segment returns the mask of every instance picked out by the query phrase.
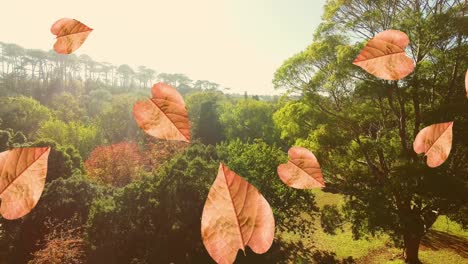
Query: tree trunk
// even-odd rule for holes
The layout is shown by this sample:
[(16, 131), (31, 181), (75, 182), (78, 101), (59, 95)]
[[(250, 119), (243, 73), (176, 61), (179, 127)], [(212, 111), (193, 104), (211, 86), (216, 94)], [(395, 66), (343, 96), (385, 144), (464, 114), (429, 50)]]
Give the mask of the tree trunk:
[(410, 264), (421, 264), (421, 263), (418, 257), (420, 241), (421, 241), (421, 237), (416, 234), (408, 234), (404, 235), (405, 256), (405, 263)]

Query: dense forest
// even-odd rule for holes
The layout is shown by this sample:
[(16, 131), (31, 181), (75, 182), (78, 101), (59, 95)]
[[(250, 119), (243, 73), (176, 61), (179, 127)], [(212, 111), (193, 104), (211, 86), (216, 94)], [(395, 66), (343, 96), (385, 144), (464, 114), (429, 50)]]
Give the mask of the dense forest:
[[(272, 78), (275, 87), (285, 93), (281, 96), (259, 95), (254, 91), (231, 95), (230, 89), (208, 80), (192, 80), (184, 74), (158, 72), (145, 66), (133, 67), (95, 61), (87, 55), (62, 55), (55, 52), (24, 48), (16, 44), (0, 42), (0, 151), (21, 147), (51, 146), (46, 186), (37, 206), (27, 215), (17, 220), (0, 219), (0, 263), (213, 263), (202, 243), (200, 221), (204, 203), (221, 162), (246, 179), (262, 193), (273, 209), (276, 225), (275, 241), (269, 251), (263, 255), (239, 252), (235, 263), (404, 263), (463, 263), (468, 263), (468, 164), (468, 102), (464, 85), (468, 59), (466, 2), (459, 0), (388, 0), (360, 1), (329, 0), (324, 8), (323, 19), (309, 46), (285, 61)], [(135, 121), (132, 111), (135, 101), (148, 98), (152, 85), (159, 82), (170, 84), (183, 96), (191, 124), (191, 143), (158, 140), (144, 133)], [(397, 29), (406, 33), (411, 41), (406, 51), (416, 66), (415, 71), (401, 81), (380, 80), (351, 64), (368, 39), (387, 29)], [(277, 167), (288, 160), (287, 150), (292, 146), (303, 146), (312, 151), (320, 161), (327, 187), (320, 190), (299, 190), (288, 187), (278, 178)], [(431, 124), (454, 121), (452, 151), (446, 162), (435, 169), (426, 166), (424, 157), (413, 152), (413, 140), (421, 129)]]

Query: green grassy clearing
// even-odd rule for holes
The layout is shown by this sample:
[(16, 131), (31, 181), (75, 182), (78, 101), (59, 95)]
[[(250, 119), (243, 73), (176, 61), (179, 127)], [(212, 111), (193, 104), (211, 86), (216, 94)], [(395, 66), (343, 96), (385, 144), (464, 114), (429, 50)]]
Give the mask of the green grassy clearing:
[[(305, 222), (309, 221), (314, 228), (306, 238), (301, 238), (299, 234), (288, 232), (281, 233), (281, 238), (286, 242), (303, 244), (303, 248), (308, 249), (308, 252), (298, 252), (297, 256), (291, 257), (291, 263), (314, 263), (310, 252), (319, 251), (323, 251), (334, 252), (339, 260), (346, 258), (350, 256), (358, 263), (369, 264), (377, 263), (392, 264), (404, 264), (402, 257), (402, 250), (394, 247), (393, 243), (387, 235), (380, 235), (376, 237), (371, 237), (367, 239), (353, 240), (351, 231), (349, 225), (345, 225), (343, 232), (338, 231), (336, 235), (331, 235), (326, 233), (321, 229), (319, 216), (312, 220), (306, 213), (303, 216)], [(423, 241), (420, 250), (420, 258), (423, 263), (428, 264), (461, 264), (468, 263), (468, 231), (462, 229), (462, 227), (456, 223), (451, 221), (445, 216), (440, 216), (434, 225), (432, 230)], [(326, 193), (320, 190), (314, 190), (317, 200), (317, 204), (321, 209), (324, 205), (331, 204), (341, 205), (344, 201), (342, 196), (338, 194)]]

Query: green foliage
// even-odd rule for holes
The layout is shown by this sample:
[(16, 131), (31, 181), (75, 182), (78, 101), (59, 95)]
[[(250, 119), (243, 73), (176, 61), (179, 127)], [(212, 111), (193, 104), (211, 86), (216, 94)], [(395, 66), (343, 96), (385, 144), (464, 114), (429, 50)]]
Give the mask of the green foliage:
[(307, 55), (305, 52), (301, 52), (286, 60), (279, 69), (277, 69), (274, 75), (273, 83), (275, 88), (284, 88), (298, 90), (302, 90), (303, 86), (307, 84), (311, 77), (311, 72), (313, 69), (307, 62)]
[(63, 146), (70, 145), (78, 149), (79, 152), (82, 157), (87, 157), (94, 148), (102, 143), (102, 137), (97, 126), (93, 125), (85, 125), (78, 121), (65, 122), (57, 119), (50, 119), (42, 124), (37, 133), (36, 137), (41, 140), (52, 140)]
[(133, 104), (137, 101), (137, 97), (127, 94), (123, 94), (118, 96), (113, 97), (111, 105), (104, 110), (103, 111), (98, 118), (98, 122), (102, 131), (104, 138), (110, 143), (116, 143), (130, 140), (141, 137), (143, 133), (138, 127), (133, 116)]
[(129, 65), (125, 64), (122, 64), (124, 65), (120, 65), (117, 69), (117, 72), (120, 76), (120, 86), (125, 88), (123, 89), (127, 90), (132, 85), (132, 81), (131, 76), (134, 75), (134, 71), (133, 70)]
[(89, 209), (93, 200), (99, 197), (101, 192), (100, 188), (87, 180), (86, 177), (80, 174), (76, 174), (67, 179), (59, 178), (47, 185), (47, 187), (41, 199), (42, 201), (42, 207), (37, 208), (37, 212), (38, 218), (41, 212), (44, 219), (51, 216), (51, 215), (59, 221), (63, 220), (74, 219), (79, 223), (84, 223), (88, 217)]
[[(291, 101), (286, 103), (273, 114), (273, 119), (275, 126), (279, 129), (281, 138), (294, 143), (294, 140), (298, 138), (306, 138), (312, 129), (323, 121), (320, 120), (320, 116), (316, 111), (307, 104), (303, 102), (299, 101)], [(311, 120), (311, 116), (313, 118), (318, 118), (319, 120)]]
[(98, 90), (94, 90), (90, 91), (89, 95), (85, 97), (85, 101), (87, 106), (88, 114), (89, 116), (94, 117), (99, 116), (110, 104), (112, 99), (112, 95), (108, 90), (102, 89), (96, 89)]
[[(461, 133), (468, 130), (466, 115), (466, 98), (463, 81), (467, 64), (468, 45), (462, 31), (456, 26), (458, 19), (456, 14), (463, 7), (454, 1), (439, 2), (419, 1), (408, 6), (404, 1), (351, 1), (328, 1), (325, 8), (324, 21), (315, 33), (314, 40), (305, 50), (286, 61), (275, 75), (275, 85), (301, 95), (299, 102), (288, 103), (275, 114), (275, 123), (282, 131), (282, 137), (312, 150), (317, 156), (324, 169), (327, 185), (347, 195), (346, 204), (346, 215), (353, 225), (353, 233), (357, 237), (382, 231), (389, 233), (396, 242), (404, 238), (406, 246), (417, 244), (440, 214), (457, 212), (464, 208), (466, 188), (466, 154), (468, 150), (468, 141)], [(378, 33), (389, 28), (402, 30), (410, 36), (409, 55), (416, 62), (416, 70), (405, 79), (397, 82), (389, 82), (378, 79), (354, 66), (352, 62), (365, 42)], [(422, 157), (417, 156), (412, 149), (412, 142), (419, 130), (427, 125), (454, 120), (460, 131), (454, 131), (454, 142), (452, 152), (445, 164), (435, 169), (428, 169)], [(417, 263), (413, 253), (407, 261)], [(295, 109), (300, 118), (294, 119)], [(455, 220), (463, 218), (454, 214)]]
[(336, 229), (340, 229), (343, 230), (342, 227), (344, 223), (344, 218), (340, 211), (340, 209), (335, 205), (325, 205), (321, 210), (321, 224), (322, 228), (325, 232), (333, 235), (336, 234)]
[[(51, 109), (53, 109), (57, 118), (62, 121), (67, 122), (83, 120), (85, 116), (85, 111), (80, 105), (78, 99), (72, 93), (64, 92), (60, 94), (53, 97), (51, 103)], [(94, 105), (92, 106), (95, 108), (97, 107)]]
[(198, 123), (198, 128), (193, 138), (199, 138), (202, 143), (214, 145), (219, 142), (223, 140), (224, 136), (223, 133), (223, 129), (219, 120), (219, 117), (217, 112), (215, 102), (207, 101), (202, 104), (200, 108), (200, 113), (201, 111), (200, 117)]
[(163, 82), (171, 85), (178, 89), (183, 95), (187, 93), (188, 92), (186, 88), (188, 87), (188, 86), (192, 81), (190, 78), (183, 74), (177, 73), (172, 74), (166, 73), (160, 73), (158, 76), (159, 79), (163, 81)]
[(271, 143), (278, 142), (279, 134), (275, 127), (272, 117), (275, 108), (274, 104), (267, 102), (248, 99), (246, 100), (240, 100), (233, 102), (225, 102), (222, 106), (220, 120), (224, 130), (226, 138), (230, 139), (234, 139), (238, 138), (246, 141), (256, 139), (262, 139), (271, 144)]
[[(277, 235), (287, 244), (301, 244), (304, 246), (297, 251), (289, 251), (290, 259), (297, 264), (301, 255), (303, 263), (313, 263), (319, 253), (325, 256), (332, 253), (336, 254), (336, 259), (347, 259), (352, 258), (358, 263), (393, 263), (403, 264), (405, 260), (400, 260), (401, 252), (400, 248), (392, 247), (392, 242), (388, 235), (378, 233), (376, 237), (371, 237), (367, 236), (357, 240), (353, 236), (350, 224), (345, 222), (341, 230), (332, 235), (324, 231), (323, 229), (311, 230), (310, 234), (296, 234), (286, 231)], [(422, 240), (424, 247), (421, 248), (420, 255), (421, 260), (425, 263), (443, 264), (448, 263), (463, 263), (464, 258), (461, 254), (460, 246), (461, 246), (468, 233), (463, 230), (461, 226), (451, 221), (446, 216), (440, 216), (433, 227), (433, 231), (429, 231), (427, 239)], [(316, 189), (313, 192), (316, 198), (318, 206), (323, 210), (325, 206), (340, 207), (344, 204), (344, 196), (341, 194), (335, 194)], [(314, 224), (320, 227), (322, 219), (316, 218)], [(300, 218), (305, 221), (309, 218), (305, 214)], [(341, 263), (339, 260), (330, 263)], [(312, 249), (317, 250), (316, 252), (310, 250)]]
[(191, 121), (191, 128), (192, 138), (199, 139), (204, 143), (209, 144), (215, 144), (223, 139), (223, 134), (222, 127), (219, 121), (219, 110), (221, 101), (224, 99), (224, 95), (220, 92), (214, 91), (204, 91), (202, 92), (197, 92), (189, 94), (185, 100), (188, 112), (189, 118)]
[(310, 191), (298, 190), (289, 187), (282, 183), (277, 174), (277, 169), (278, 165), (287, 161), (287, 156), (281, 149), (274, 145), (272, 146), (261, 140), (256, 140), (251, 143), (243, 143), (239, 138), (228, 143), (224, 142), (217, 146), (220, 157), (230, 169), (246, 179), (262, 193), (272, 208), (274, 213), (277, 226), (281, 229), (294, 229), (302, 230), (308, 227), (301, 223), (294, 223), (294, 219), (303, 212), (312, 212), (317, 210), (315, 205), (314, 196)]
[[(200, 235), (200, 219), (205, 201), (210, 187), (216, 177), (219, 165), (219, 159), (216, 148), (196, 143), (169, 161), (155, 174), (151, 176), (147, 176), (128, 185), (111, 196), (95, 201), (86, 227), (87, 241), (90, 249), (89, 262), (94, 263), (108, 262), (115, 263), (129, 263), (133, 261), (144, 263), (211, 263), (212, 261), (203, 247)], [(246, 256), (239, 252), (238, 259), (239, 263), (270, 263), (274, 260), (280, 260), (283, 256), (279, 247), (276, 243), (268, 254), (257, 255), (248, 250)], [(264, 149), (261, 159), (267, 159), (267, 154), (279, 154), (279, 149), (268, 150), (268, 145), (259, 143), (257, 150)], [(249, 180), (254, 180), (256, 175), (267, 171), (266, 165), (250, 176)], [(310, 204), (303, 205), (309, 207), (313, 204), (313, 199), (306, 199)], [(249, 155), (253, 154), (255, 150), (251, 150)], [(268, 167), (270, 172), (274, 168)], [(236, 161), (231, 164), (235, 167)], [(268, 201), (269, 196), (265, 195)]]
[(46, 181), (51, 182), (58, 178), (62, 178), (66, 179), (70, 177), (74, 174), (84, 171), (82, 158), (76, 149), (72, 146), (67, 145), (63, 146), (52, 140), (39, 140), (29, 145), (32, 147), (49, 147), (51, 148), (48, 160), (48, 169)]
[(2, 120), (1, 124), (2, 128), (9, 128), (16, 132), (21, 132), (29, 138), (33, 138), (35, 133), (42, 123), (48, 120), (52, 117), (51, 111), (46, 107), (42, 105), (37, 101), (31, 98), (25, 97), (2, 97), (0, 100), (0, 120)]
[(12, 148), (17, 147), (27, 142), (26, 138), (22, 132), (15, 132), (11, 129), (8, 129), (4, 130), (0, 130), (0, 151), (8, 150), (8, 149)]
[(195, 144), (171, 160), (154, 175), (145, 177), (132, 183), (116, 193), (111, 197), (96, 201), (93, 207), (86, 229), (88, 241), (92, 250), (90, 256), (91, 263), (111, 262), (116, 263), (129, 263), (134, 259), (151, 263), (187, 262), (196, 263), (200, 262), (207, 263), (209, 258), (203, 248), (200, 237), (200, 217), (209, 188), (216, 175), (219, 164), (214, 147)]

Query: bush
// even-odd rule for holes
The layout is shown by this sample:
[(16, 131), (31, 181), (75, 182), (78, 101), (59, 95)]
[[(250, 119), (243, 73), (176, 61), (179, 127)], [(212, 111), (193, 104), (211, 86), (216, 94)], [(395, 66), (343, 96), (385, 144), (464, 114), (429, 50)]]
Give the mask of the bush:
[(98, 182), (117, 187), (121, 187), (126, 185), (133, 181), (137, 176), (143, 165), (143, 158), (136, 144), (129, 142), (123, 142), (107, 146), (101, 146), (94, 149), (85, 163), (85, 167), (88, 174), (91, 178), (98, 181)]

